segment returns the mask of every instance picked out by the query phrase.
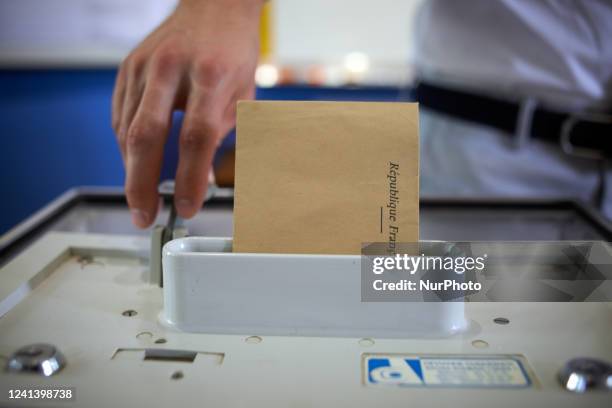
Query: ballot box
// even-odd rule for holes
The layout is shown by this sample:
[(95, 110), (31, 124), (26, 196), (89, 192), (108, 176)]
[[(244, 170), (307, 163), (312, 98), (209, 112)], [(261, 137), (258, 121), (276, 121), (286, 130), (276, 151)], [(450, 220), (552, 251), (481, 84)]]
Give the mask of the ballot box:
[[(605, 389), (607, 371), (595, 370), (597, 362), (612, 360), (609, 302), (459, 302), (455, 305), (390, 302), (375, 307), (387, 316), (397, 312), (397, 322), (434, 321), (429, 330), (388, 331), (391, 319), (356, 318), (352, 308), (335, 309), (329, 292), (313, 290), (299, 299), (263, 306), (243, 293), (226, 300), (232, 307), (213, 309), (199, 327), (175, 322), (172, 318), (188, 316), (194, 300), (171, 302), (166, 291), (182, 298), (181, 291), (200, 290), (207, 296), (231, 296), (232, 290), (214, 292), (213, 281), (198, 282), (197, 267), (213, 268), (221, 280), (225, 270), (247, 285), (248, 270), (279, 268), (273, 279), (294, 267), (302, 278), (310, 271), (322, 281), (329, 265), (344, 276), (352, 274), (351, 256), (312, 257), (306, 265), (286, 254), (267, 260), (263, 254), (250, 254), (259, 260), (233, 258), (232, 266), (218, 259), (233, 256), (231, 249), (233, 191), (216, 188), (199, 215), (185, 223), (189, 236), (166, 244), (180, 265), (193, 273), (164, 279), (163, 286), (150, 279), (151, 230), (134, 229), (124, 195), (120, 190), (83, 188), (69, 191), (0, 239), (0, 405), (11, 405), (8, 390), (42, 387), (69, 390), (71, 398), (58, 403), (67, 406), (188, 406), (196, 403), (211, 406), (340, 406), (407, 405), (449, 406), (458, 403), (473, 406), (608, 406), (610, 395)], [(612, 232), (609, 223), (589, 207), (570, 201), (422, 200), (420, 207), (421, 241), (478, 241), (599, 242), (606, 248)], [(579, 379), (586, 366), (601, 389), (577, 393), (568, 390), (567, 378)], [(282, 319), (306, 299), (312, 299), (311, 311), (301, 315), (300, 330), (289, 330)], [(312, 316), (335, 313), (330, 321), (353, 318), (355, 324), (322, 327)], [(165, 223), (172, 197), (168, 196), (156, 223)], [(193, 260), (199, 252), (212, 253), (217, 262)], [(266, 310), (275, 318), (267, 320), (255, 311)], [(44, 406), (45, 401), (28, 401), (28, 406)], [(599, 288), (609, 290), (609, 281), (602, 281)], [(358, 298), (353, 303), (359, 314), (361, 306)], [(206, 325), (212, 321), (219, 323), (215, 330)], [(283, 298), (270, 290), (270, 299)], [(340, 304), (351, 297), (337, 297)], [(230, 287), (232, 280), (218, 281)]]

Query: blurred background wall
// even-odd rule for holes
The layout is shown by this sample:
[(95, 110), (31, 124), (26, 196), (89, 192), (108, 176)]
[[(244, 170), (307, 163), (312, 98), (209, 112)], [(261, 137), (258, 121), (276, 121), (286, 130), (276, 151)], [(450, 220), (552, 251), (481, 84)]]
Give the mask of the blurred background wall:
[[(0, 234), (6, 231), (69, 188), (82, 185), (122, 186), (124, 173), (110, 124), (110, 103), (116, 68), (127, 53), (174, 8), (176, 0), (0, 0), (0, 128), (2, 144), (0, 151), (0, 176), (3, 194), (0, 216)], [(414, 13), (421, 0), (333, 0), (284, 0), (270, 2), (265, 12), (261, 65), (257, 73), (258, 99), (387, 100), (409, 99), (411, 34)], [(176, 142), (181, 116), (178, 112), (165, 157), (162, 179), (173, 178), (176, 161)], [(215, 162), (222, 165), (224, 153), (231, 152), (234, 140), (230, 134)]]

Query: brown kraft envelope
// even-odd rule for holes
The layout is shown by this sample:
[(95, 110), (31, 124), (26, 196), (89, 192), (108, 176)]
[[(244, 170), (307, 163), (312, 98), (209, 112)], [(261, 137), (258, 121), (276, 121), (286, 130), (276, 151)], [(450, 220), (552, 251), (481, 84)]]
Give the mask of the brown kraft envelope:
[(235, 180), (233, 252), (316, 254), (359, 254), (363, 243), (386, 242), (391, 253), (396, 243), (418, 241), (419, 201), (418, 103), (326, 102), (241, 101), (238, 105)]

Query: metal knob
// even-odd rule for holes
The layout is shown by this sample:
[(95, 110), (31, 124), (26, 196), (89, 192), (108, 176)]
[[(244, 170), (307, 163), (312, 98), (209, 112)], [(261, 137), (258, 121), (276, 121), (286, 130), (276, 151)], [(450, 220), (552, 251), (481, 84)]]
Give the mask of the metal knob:
[(54, 346), (49, 344), (32, 344), (21, 348), (11, 355), (6, 366), (6, 371), (20, 373), (29, 373), (36, 374), (48, 377), (58, 372), (67, 364), (64, 355)]
[(559, 376), (561, 383), (567, 390), (578, 393), (582, 393), (592, 389), (608, 390), (612, 390), (612, 365), (605, 361), (589, 358), (576, 358), (567, 362), (561, 370)]

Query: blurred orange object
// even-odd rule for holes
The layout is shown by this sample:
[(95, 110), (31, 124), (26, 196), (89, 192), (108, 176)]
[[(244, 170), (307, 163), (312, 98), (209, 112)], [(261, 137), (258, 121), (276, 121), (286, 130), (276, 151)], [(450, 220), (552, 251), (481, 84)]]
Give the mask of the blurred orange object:
[(231, 149), (226, 151), (224, 155), (220, 158), (218, 164), (215, 169), (216, 184), (221, 187), (233, 187), (234, 185), (235, 154), (235, 149)]

